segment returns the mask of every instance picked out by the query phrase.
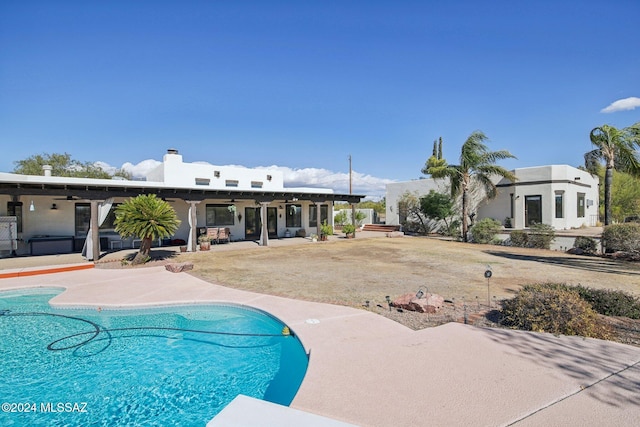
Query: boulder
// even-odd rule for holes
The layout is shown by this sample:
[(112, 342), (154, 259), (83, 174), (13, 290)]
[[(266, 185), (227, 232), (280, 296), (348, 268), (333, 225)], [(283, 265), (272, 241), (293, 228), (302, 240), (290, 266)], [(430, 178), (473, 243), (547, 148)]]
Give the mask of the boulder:
[(414, 311), (424, 313), (435, 313), (440, 310), (444, 303), (444, 299), (442, 296), (435, 294), (427, 293), (421, 298), (417, 298), (415, 293), (409, 293), (401, 296), (392, 301), (390, 305), (397, 308), (401, 308), (405, 310)]
[(193, 268), (193, 263), (191, 262), (184, 262), (180, 263), (170, 263), (165, 265), (165, 269), (171, 272), (176, 273), (192, 270)]

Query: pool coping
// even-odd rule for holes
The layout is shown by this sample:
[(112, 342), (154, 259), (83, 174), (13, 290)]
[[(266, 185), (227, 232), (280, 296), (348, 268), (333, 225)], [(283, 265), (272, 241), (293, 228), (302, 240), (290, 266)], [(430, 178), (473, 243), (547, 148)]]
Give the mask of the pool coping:
[(30, 287), (64, 287), (65, 291), (51, 300), (53, 305), (66, 307), (145, 308), (163, 305), (198, 303), (230, 303), (250, 306), (267, 312), (286, 323), (297, 335), (311, 356), (306, 376), (290, 407), (345, 423), (366, 426), (411, 425), (541, 425), (582, 424), (636, 425), (640, 418), (640, 401), (635, 390), (640, 382), (640, 348), (604, 341), (507, 330), (495, 330), (455, 324), (415, 331), (368, 311), (353, 308), (295, 300), (232, 289), (203, 281), (186, 273), (170, 273), (160, 266), (133, 270), (77, 269), (42, 275), (22, 275), (0, 281), (0, 290)]

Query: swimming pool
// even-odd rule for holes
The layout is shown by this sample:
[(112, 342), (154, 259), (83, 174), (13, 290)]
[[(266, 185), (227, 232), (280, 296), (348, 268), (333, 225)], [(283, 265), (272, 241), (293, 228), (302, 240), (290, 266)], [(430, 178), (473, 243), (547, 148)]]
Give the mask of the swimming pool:
[(139, 310), (52, 309), (47, 302), (62, 290), (36, 289), (0, 292), (0, 397), (2, 405), (0, 425), (66, 426), (71, 425), (148, 425), (203, 426), (240, 393), (284, 405), (290, 404), (298, 389), (306, 371), (308, 358), (300, 342), (283, 323), (263, 312), (242, 306), (210, 305), (177, 306)]

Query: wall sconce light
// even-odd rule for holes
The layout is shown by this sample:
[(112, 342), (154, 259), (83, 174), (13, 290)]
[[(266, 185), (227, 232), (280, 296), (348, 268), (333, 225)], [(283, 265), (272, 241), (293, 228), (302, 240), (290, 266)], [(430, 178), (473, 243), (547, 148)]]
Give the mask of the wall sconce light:
[(31, 212), (35, 211), (35, 206), (33, 200), (32, 200), (30, 204), (29, 211), (31, 211)]
[(267, 180), (270, 181), (272, 180), (272, 175), (267, 175)]
[(243, 220), (242, 219), (242, 214), (239, 213), (237, 216), (239, 221)]
[(56, 210), (58, 209), (56, 204), (54, 203), (53, 203), (50, 209), (52, 210)]
[(279, 205), (279, 209), (282, 210), (283, 208), (283, 206), (281, 205)]
[(220, 176), (220, 171), (214, 171), (214, 177), (219, 178)]

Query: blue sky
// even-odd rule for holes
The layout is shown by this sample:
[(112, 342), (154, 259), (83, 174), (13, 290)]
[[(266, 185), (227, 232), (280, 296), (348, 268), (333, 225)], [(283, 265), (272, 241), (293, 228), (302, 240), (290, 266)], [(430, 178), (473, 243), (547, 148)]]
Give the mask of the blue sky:
[[(0, 171), (10, 172), (16, 161), (39, 153), (68, 152), (75, 159), (140, 170), (151, 160), (160, 161), (167, 148), (177, 148), (187, 162), (204, 161), (217, 165), (280, 166), (291, 185), (327, 185), (343, 193), (347, 188), (348, 156), (353, 155), (354, 193), (383, 195), (385, 182), (417, 179), (437, 137), (443, 137), (447, 161), (456, 163), (461, 144), (476, 129), (488, 135), (490, 149), (507, 149), (519, 158), (501, 163), (508, 168), (553, 164), (581, 165), (583, 153), (590, 149), (589, 131), (604, 123), (624, 127), (640, 121), (640, 32), (637, 24), (640, 8), (638, 0), (580, 1), (269, 1), (59, 1), (1, 0), (0, 5), (0, 148)], [(617, 100), (626, 100), (621, 107), (602, 112)]]

